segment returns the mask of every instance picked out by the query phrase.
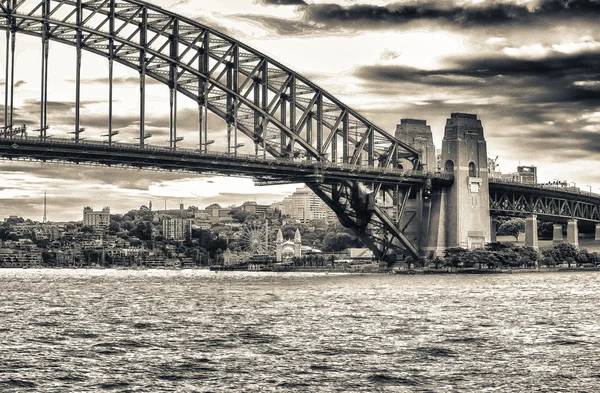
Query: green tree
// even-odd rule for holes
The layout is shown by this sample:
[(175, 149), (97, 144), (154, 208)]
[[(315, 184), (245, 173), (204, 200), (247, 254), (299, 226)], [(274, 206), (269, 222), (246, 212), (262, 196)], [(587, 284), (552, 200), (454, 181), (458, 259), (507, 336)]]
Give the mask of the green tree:
[(131, 231), (133, 228), (134, 230), (134, 223), (130, 220), (127, 219), (120, 223), (120, 228), (125, 231)]
[(151, 222), (145, 221), (138, 221), (133, 229), (129, 232), (129, 236), (133, 236), (138, 238), (141, 240), (146, 241), (151, 240), (153, 231), (153, 226)]
[(524, 232), (525, 228), (525, 221), (522, 219), (512, 219), (501, 224), (497, 232), (498, 235), (507, 235), (514, 236), (516, 241), (518, 241), (518, 237), (521, 232)]
[(439, 269), (440, 266), (444, 266), (445, 262), (444, 258), (440, 257), (441, 256), (437, 256), (433, 259), (432, 263), (433, 261), (436, 270)]
[[(579, 253), (578, 249), (574, 245), (564, 242), (562, 242), (555, 245), (551, 248), (543, 251), (543, 255), (546, 257), (551, 257), (558, 262), (562, 262), (573, 263), (576, 259)], [(569, 258), (569, 260), (566, 259)]]
[(114, 234), (120, 231), (120, 225), (118, 221), (111, 220), (111, 221), (108, 228), (109, 232)]
[(251, 216), (253, 214), (251, 213), (246, 211), (241, 207), (237, 207), (232, 209), (230, 213), (233, 219), (239, 223), (244, 223), (247, 217)]
[(351, 247), (359, 247), (356, 237), (344, 232), (338, 232), (336, 233), (328, 233), (325, 237), (323, 241), (323, 250), (329, 252), (339, 252)]
[(540, 221), (538, 220), (537, 224), (538, 236), (539, 238), (543, 238), (550, 239), (553, 237), (553, 230), (554, 224), (551, 222)]

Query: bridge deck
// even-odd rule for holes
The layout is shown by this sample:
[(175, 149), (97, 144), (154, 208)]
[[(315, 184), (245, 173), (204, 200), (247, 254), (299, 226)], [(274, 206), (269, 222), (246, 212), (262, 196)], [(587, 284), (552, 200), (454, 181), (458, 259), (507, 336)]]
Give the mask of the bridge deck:
[[(334, 183), (344, 180), (368, 182), (372, 181), (390, 184), (422, 185), (428, 175), (423, 172), (337, 163), (273, 158), (248, 155), (230, 155), (222, 153), (201, 152), (189, 149), (174, 149), (146, 145), (142, 147), (133, 144), (115, 143), (111, 145), (98, 141), (82, 141), (75, 143), (66, 139), (50, 139), (43, 141), (32, 139), (0, 138), (0, 156), (9, 159), (25, 158), (44, 161), (54, 160), (73, 163), (94, 163), (110, 166), (124, 165), (131, 167), (155, 170), (184, 171), (194, 173), (246, 176), (267, 181), (285, 181)], [(435, 185), (452, 184), (452, 175), (435, 174), (433, 178)]]
[(490, 179), (489, 185), (490, 195), (490, 210), (493, 215), (505, 215), (523, 217), (535, 213), (540, 219), (555, 222), (565, 222), (570, 219), (577, 219), (588, 224), (595, 223), (600, 223), (600, 195), (571, 188), (556, 187), (540, 184), (529, 184), (507, 181), (499, 179)]

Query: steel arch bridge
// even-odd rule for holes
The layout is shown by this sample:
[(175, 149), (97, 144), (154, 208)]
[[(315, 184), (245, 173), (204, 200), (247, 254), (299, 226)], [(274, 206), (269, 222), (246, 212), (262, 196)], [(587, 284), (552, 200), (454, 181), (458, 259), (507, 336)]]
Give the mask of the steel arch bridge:
[[(3, 157), (28, 157), (41, 160), (56, 159), (78, 162), (88, 161), (200, 172), (235, 173), (256, 177), (264, 182), (303, 181), (336, 212), (341, 222), (359, 234), (379, 259), (388, 259), (395, 254), (418, 256), (418, 251), (404, 235), (400, 224), (411, 189), (425, 184), (425, 176), (408, 177), (397, 172), (407, 160), (415, 171), (420, 169), (418, 152), (381, 129), (307, 79), (245, 44), (194, 21), (140, 0), (0, 0), (0, 29), (7, 31), (4, 139), (0, 138)], [(48, 70), (49, 40), (76, 47), (76, 85), (74, 137), (69, 145), (48, 136)], [(17, 33), (39, 37), (42, 50), (39, 136), (36, 142), (22, 140), (24, 129), (14, 126), (15, 52)], [(108, 59), (108, 131), (105, 142), (99, 146), (83, 141), (80, 110), (81, 102), (81, 55), (84, 50)], [(113, 70), (115, 62), (136, 70), (140, 75), (139, 144), (127, 146), (116, 140), (119, 131), (113, 129)], [(149, 144), (151, 135), (145, 129), (146, 77), (153, 78), (170, 88), (169, 146), (161, 151)], [(198, 104), (198, 150), (191, 153), (177, 147), (182, 138), (177, 132), (177, 94), (187, 96)], [(227, 126), (226, 160), (212, 157), (207, 119), (209, 112), (223, 119)], [(277, 170), (259, 170), (239, 153), (238, 134), (254, 141), (254, 161), (262, 156), (265, 162), (271, 157), (278, 161)], [(308, 170), (290, 169), (290, 163), (307, 166)], [(436, 181), (450, 181), (442, 176)]]

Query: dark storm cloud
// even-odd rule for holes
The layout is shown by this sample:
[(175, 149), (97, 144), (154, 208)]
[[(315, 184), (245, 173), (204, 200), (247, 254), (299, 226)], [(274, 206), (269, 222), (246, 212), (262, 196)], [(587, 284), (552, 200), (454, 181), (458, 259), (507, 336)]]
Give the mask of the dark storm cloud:
[(437, 70), (423, 70), (404, 66), (384, 65), (364, 66), (357, 69), (355, 75), (370, 83), (375, 83), (391, 94), (398, 90), (399, 85), (408, 83), (433, 87), (461, 87), (481, 92), (483, 97), (493, 88), (494, 94), (507, 96), (534, 103), (570, 102), (586, 104), (591, 106), (600, 104), (600, 90), (583, 86), (575, 86), (574, 82), (591, 82), (600, 80), (600, 52), (590, 52), (573, 55), (556, 54), (536, 60), (499, 56), (472, 58), (464, 57), (446, 60), (448, 67)]
[[(316, 4), (304, 4), (300, 1), (292, 3), (301, 6), (302, 20), (290, 20), (268, 17), (246, 16), (282, 34), (311, 34), (316, 29), (364, 29), (387, 28), (415, 21), (426, 21), (437, 22), (464, 27), (484, 26), (492, 26), (515, 23), (526, 24), (547, 19), (573, 17), (594, 20), (600, 15), (600, 0), (544, 0), (537, 7), (530, 9), (522, 5), (506, 3), (486, 3), (482, 5), (465, 6), (446, 6), (437, 2), (396, 3), (382, 6), (366, 4), (359, 4), (347, 6), (332, 3)], [(290, 4), (285, 1), (263, 0), (261, 4)]]
[(14, 85), (14, 88), (18, 88), (26, 84), (27, 82), (23, 80), (21, 80), (17, 81)]
[(572, 128), (578, 124), (559, 124), (558, 126), (552, 127), (547, 126), (541, 129), (532, 130), (524, 134), (522, 130), (517, 133), (507, 133), (494, 136), (497, 140), (505, 139), (508, 145), (517, 138), (527, 140), (529, 145), (536, 146), (537, 153), (545, 152), (552, 157), (553, 161), (566, 162), (572, 162), (574, 158), (596, 160), (600, 159), (600, 140), (597, 135), (597, 133), (580, 130), (573, 131)]
[(265, 5), (304, 5), (308, 4), (305, 1), (301, 0), (258, 0), (258, 3)]

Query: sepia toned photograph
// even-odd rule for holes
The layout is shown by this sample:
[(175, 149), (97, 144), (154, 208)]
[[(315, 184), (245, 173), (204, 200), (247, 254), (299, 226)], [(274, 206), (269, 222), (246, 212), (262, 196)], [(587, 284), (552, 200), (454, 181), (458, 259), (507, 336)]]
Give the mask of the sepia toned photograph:
[(600, 295), (600, 0), (0, 0), (0, 209), (0, 392), (574, 392), (600, 392), (600, 325), (596, 309)]

